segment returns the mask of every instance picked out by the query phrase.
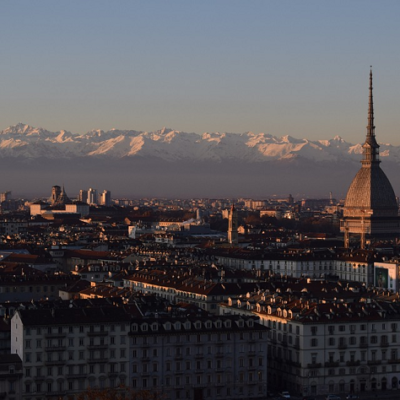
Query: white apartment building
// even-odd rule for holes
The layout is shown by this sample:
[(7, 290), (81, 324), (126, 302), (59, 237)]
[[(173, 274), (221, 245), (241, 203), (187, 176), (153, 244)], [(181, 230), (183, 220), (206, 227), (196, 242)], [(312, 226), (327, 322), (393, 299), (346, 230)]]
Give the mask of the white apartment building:
[(323, 395), (329, 393), (341, 393), (392, 390), (399, 394), (400, 386), (400, 303), (397, 296), (387, 294), (382, 297), (371, 298), (360, 292), (358, 301), (353, 299), (347, 302), (339, 299), (330, 303), (325, 300), (319, 302), (296, 298), (290, 292), (285, 295), (271, 294), (252, 294), (243, 299), (233, 299), (219, 309), (221, 314), (246, 315), (255, 315), (260, 317), (260, 322), (269, 328), (268, 365), (269, 382), (276, 385), (276, 389), (284, 389), (305, 395)]
[(61, 308), (18, 310), (14, 315), (11, 321), (11, 353), (16, 354), (22, 359), (24, 368), (21, 399), (28, 400), (74, 399), (74, 396), (89, 387), (116, 387), (121, 384), (127, 384), (129, 371), (129, 343), (128, 336), (130, 317), (123, 308), (115, 307), (100, 307), (98, 308)]
[(251, 254), (244, 254), (239, 252), (236, 254), (216, 254), (215, 256), (218, 264), (235, 269), (255, 270), (268, 271), (297, 278), (306, 276), (314, 278), (323, 277), (329, 275), (335, 275), (341, 280), (347, 280), (366, 283), (368, 285), (374, 285), (374, 259), (367, 254), (351, 254), (344, 256), (337, 255), (328, 249), (321, 251), (298, 253), (282, 253), (260, 254), (258, 257)]

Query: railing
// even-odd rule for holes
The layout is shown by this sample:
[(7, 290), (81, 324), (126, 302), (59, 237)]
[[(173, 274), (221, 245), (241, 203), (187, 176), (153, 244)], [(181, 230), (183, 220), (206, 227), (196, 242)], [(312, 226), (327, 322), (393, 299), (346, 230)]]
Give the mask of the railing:
[(43, 336), (46, 338), (64, 338), (66, 337), (66, 333), (48, 333)]
[(108, 334), (108, 332), (106, 331), (93, 331), (91, 332), (87, 332), (87, 336), (107, 336)]
[(51, 366), (59, 365), (63, 365), (65, 364), (67, 360), (63, 359), (61, 360), (51, 360), (45, 361), (45, 364)]
[(348, 366), (358, 366), (360, 365), (360, 361), (347, 361), (346, 364)]
[(60, 346), (45, 346), (45, 350), (49, 352), (54, 351), (64, 351), (66, 348), (66, 346), (62, 345)]
[(325, 367), (337, 367), (339, 366), (339, 362), (325, 362)]
[(107, 363), (109, 361), (108, 358), (97, 358), (95, 359), (88, 359), (87, 362), (90, 363)]
[(379, 360), (371, 360), (367, 361), (367, 364), (370, 365), (377, 365), (381, 364), (381, 361)]
[(306, 367), (311, 368), (321, 368), (322, 364), (320, 363), (310, 363), (306, 365), (308, 366)]
[(96, 344), (98, 345), (91, 344), (93, 345), (87, 345), (87, 347), (89, 350), (102, 349), (107, 349), (108, 347), (108, 345), (106, 344)]

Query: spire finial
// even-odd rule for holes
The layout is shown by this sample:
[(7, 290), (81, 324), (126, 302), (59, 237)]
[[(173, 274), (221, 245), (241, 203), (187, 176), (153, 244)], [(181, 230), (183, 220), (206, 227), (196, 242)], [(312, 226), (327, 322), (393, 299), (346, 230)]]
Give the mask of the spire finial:
[(368, 117), (367, 136), (370, 137), (375, 136), (374, 118), (373, 99), (373, 88), (372, 84), (373, 80), (372, 70), (372, 66), (370, 66), (370, 70), (369, 89), (369, 98)]

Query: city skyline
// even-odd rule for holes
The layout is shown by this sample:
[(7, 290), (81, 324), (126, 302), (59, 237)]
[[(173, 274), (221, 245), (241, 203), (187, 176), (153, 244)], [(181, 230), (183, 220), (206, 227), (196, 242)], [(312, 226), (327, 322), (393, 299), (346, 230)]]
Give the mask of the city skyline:
[(381, 141), (398, 145), (397, 118), (399, 83), (397, 77), (399, 58), (395, 51), (399, 28), (396, 17), (400, 8), (397, 2), (387, 1), (383, 5), (372, 1), (337, 2), (321, 4), (315, 1), (278, 3), (254, 1), (250, 4), (233, 1), (190, 3), (175, 1), (166, 4), (158, 0), (149, 4), (139, 2), (120, 2), (117, 8), (106, 2), (98, 1), (52, 3), (45, 1), (35, 4), (25, 1), (3, 3), (0, 30), (5, 40), (2, 45), (3, 61), (0, 70), (5, 79), (0, 100), (2, 111), (2, 128), (22, 122), (56, 131), (64, 129), (81, 134), (92, 129), (132, 129), (154, 131), (164, 126), (187, 132), (262, 132), (280, 137), (286, 135), (314, 140), (332, 138), (339, 135), (356, 144), (365, 133), (366, 92), (365, 76), (372, 63), (374, 71), (378, 134)]

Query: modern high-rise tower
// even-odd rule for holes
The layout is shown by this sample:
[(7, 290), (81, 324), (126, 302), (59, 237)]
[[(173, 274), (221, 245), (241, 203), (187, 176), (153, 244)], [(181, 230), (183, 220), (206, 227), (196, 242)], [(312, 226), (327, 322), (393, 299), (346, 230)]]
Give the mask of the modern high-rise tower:
[(379, 152), (379, 146), (376, 140), (375, 135), (373, 100), (372, 75), (372, 71), (371, 69), (369, 83), (369, 97), (368, 120), (366, 140), (363, 146), (363, 158), (361, 162), (362, 166), (349, 187), (345, 201), (343, 214), (343, 218), (341, 222), (341, 232), (344, 232), (344, 241), (345, 247), (349, 247), (350, 243), (350, 234), (356, 234), (361, 236), (360, 247), (365, 249), (366, 238), (384, 238), (393, 237), (399, 234), (399, 226), (398, 207), (394, 191), (387, 177), (380, 167)]

